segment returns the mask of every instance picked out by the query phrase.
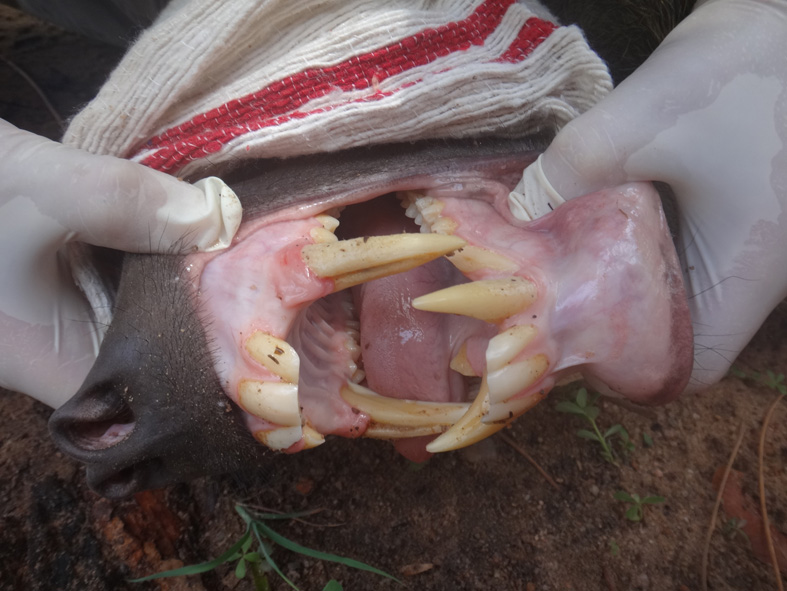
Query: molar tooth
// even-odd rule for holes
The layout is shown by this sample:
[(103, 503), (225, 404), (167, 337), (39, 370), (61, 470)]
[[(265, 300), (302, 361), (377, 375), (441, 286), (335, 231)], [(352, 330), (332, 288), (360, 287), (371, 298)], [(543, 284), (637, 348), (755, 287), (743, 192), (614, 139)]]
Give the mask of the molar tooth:
[(342, 398), (353, 407), (369, 415), (374, 422), (383, 425), (408, 429), (422, 427), (445, 426), (452, 425), (466, 413), (470, 405), (466, 403), (435, 403), (423, 401), (405, 400), (385, 397), (356, 384), (348, 383), (341, 389)]
[(284, 427), (266, 431), (261, 430), (254, 433), (254, 437), (261, 443), (265, 445), (269, 448), (276, 451), (285, 450), (299, 441), (303, 435), (302, 427), (300, 425), (292, 427)]
[(298, 378), (300, 361), (297, 353), (286, 341), (262, 331), (256, 331), (246, 342), (245, 347), (247, 351), (254, 360), (287, 382), (294, 384), (298, 384)]
[(301, 419), (298, 398), (298, 385), (282, 382), (268, 382), (253, 380), (243, 380), (238, 387), (239, 404), (252, 415), (284, 427), (301, 426)]
[(333, 233), (339, 225), (339, 220), (335, 217), (325, 214), (322, 214), (315, 216), (315, 219), (320, 222), (323, 228)]
[(483, 423), (498, 423), (505, 420), (512, 419), (528, 411), (538, 403), (545, 398), (546, 394), (542, 391), (536, 391), (523, 397), (491, 405), (488, 413), (481, 419)]
[(478, 377), (478, 375), (472, 367), (467, 357), (467, 346), (464, 342), (458, 353), (450, 362), (449, 367), (462, 375), (469, 377)]
[(412, 302), (413, 307), (420, 310), (463, 315), (490, 322), (499, 321), (525, 309), (534, 302), (537, 296), (536, 285), (524, 278), (512, 277), (504, 279), (482, 280), (454, 286), (415, 298)]
[(507, 423), (486, 424), (481, 420), (488, 411), (489, 405), (487, 384), (484, 378), (478, 395), (466, 413), (447, 431), (426, 446), (426, 450), (432, 453), (438, 453), (462, 448), (477, 442), (491, 435), (505, 427)]
[(471, 245), (467, 245), (457, 252), (447, 256), (448, 260), (459, 270), (464, 273), (469, 274), (481, 270), (489, 269), (507, 273), (512, 273), (518, 269), (517, 263), (504, 255), (488, 250), (484, 248)]
[(375, 279), (402, 272), (418, 266), (465, 246), (465, 241), (457, 237), (432, 234), (398, 234), (387, 236), (375, 236), (364, 238), (357, 238), (330, 243), (310, 244), (303, 247), (301, 251), (302, 260), (319, 277), (333, 279), (336, 291)]
[(511, 361), (525, 349), (533, 340), (537, 334), (537, 330), (535, 326), (531, 325), (516, 325), (498, 334), (489, 341), (486, 352), (486, 359), (488, 371), (492, 372), (500, 369)]
[(548, 358), (541, 353), (528, 359), (514, 363), (510, 363), (494, 371), (490, 371), (487, 377), (490, 403), (495, 404), (505, 401), (525, 389), (531, 386), (542, 377), (549, 367)]

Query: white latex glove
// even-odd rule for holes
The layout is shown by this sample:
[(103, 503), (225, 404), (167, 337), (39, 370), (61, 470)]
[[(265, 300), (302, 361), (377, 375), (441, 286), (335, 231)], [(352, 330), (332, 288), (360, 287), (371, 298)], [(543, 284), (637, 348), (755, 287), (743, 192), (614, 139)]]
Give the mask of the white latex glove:
[(211, 250), (228, 246), (242, 218), (240, 203), (234, 193), (218, 179), (206, 179), (193, 186), (131, 162), (108, 156), (97, 156), (30, 134), (0, 120), (0, 386), (24, 392), (56, 408), (77, 391), (98, 353), (98, 339), (88, 303), (72, 279), (61, 248), (72, 240), (133, 252), (180, 252), (191, 249)]
[(718, 381), (773, 308), (787, 295), (787, 18), (787, 1), (713, 0), (700, 6), (665, 39), (654, 55), (598, 105), (566, 126), (536, 164), (528, 168), (510, 200), (515, 216), (538, 216), (550, 201), (554, 207), (562, 201), (633, 180), (669, 182), (677, 198), (681, 223), (676, 248), (681, 258), (695, 333), (695, 365), (689, 390), (696, 390)]

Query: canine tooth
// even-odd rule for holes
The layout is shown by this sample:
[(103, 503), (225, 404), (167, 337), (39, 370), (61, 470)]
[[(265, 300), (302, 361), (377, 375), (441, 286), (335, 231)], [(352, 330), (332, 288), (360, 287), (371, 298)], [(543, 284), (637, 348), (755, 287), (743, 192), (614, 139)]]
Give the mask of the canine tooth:
[(491, 339), (488, 344), (486, 352), (486, 359), (488, 371), (492, 372), (502, 368), (518, 355), (530, 344), (537, 334), (537, 329), (532, 325), (516, 325), (502, 332)]
[(376, 424), (372, 423), (362, 435), (367, 438), (390, 440), (408, 438), (431, 435), (442, 433), (447, 427), (437, 425), (411, 428), (398, 426)]
[(490, 371), (487, 377), (487, 382), (489, 389), (489, 401), (493, 404), (505, 401), (533, 384), (545, 373), (549, 366), (548, 358), (541, 353), (528, 359), (507, 365), (495, 371)]
[(469, 377), (479, 377), (472, 367), (467, 357), (467, 348), (466, 343), (464, 343), (457, 354), (450, 362), (449, 367), (462, 375)]
[(325, 443), (325, 436), (308, 425), (303, 425), (302, 429), (303, 433), (304, 449), (311, 449)]
[(488, 413), (482, 418), (482, 422), (487, 423), (497, 423), (511, 419), (521, 415), (528, 411), (547, 396), (539, 390), (523, 397), (496, 404), (491, 405)]
[(302, 427), (300, 425), (293, 427), (284, 427), (267, 431), (258, 431), (254, 433), (254, 437), (261, 443), (273, 450), (285, 450), (299, 441), (303, 435)]
[(518, 269), (518, 265), (512, 260), (505, 256), (483, 248), (470, 245), (466, 245), (462, 250), (448, 256), (448, 260), (458, 269), (462, 272), (467, 274), (475, 272), (480, 270), (489, 269), (508, 273), (512, 273)]
[(447, 426), (456, 423), (467, 411), (470, 405), (466, 403), (433, 403), (424, 401), (404, 400), (385, 397), (356, 384), (348, 383), (341, 389), (341, 394), (345, 401), (353, 407), (369, 415), (373, 422), (389, 426), (409, 428), (424, 427), (431, 427), (437, 425)]
[(512, 277), (504, 279), (482, 280), (454, 286), (415, 298), (412, 302), (413, 307), (420, 310), (463, 315), (490, 322), (499, 321), (525, 309), (535, 301), (537, 294), (536, 285), (524, 278)]
[(287, 382), (294, 384), (298, 384), (298, 378), (300, 361), (297, 353), (286, 341), (262, 331), (256, 331), (246, 342), (245, 346), (247, 351), (253, 359)]
[(432, 234), (411, 234), (413, 233), (350, 239), (331, 243), (311, 244), (304, 246), (301, 251), (303, 261), (319, 277), (334, 279), (336, 291), (375, 279), (408, 270), (465, 246), (465, 241), (457, 237)]
[(491, 435), (505, 427), (507, 423), (486, 424), (481, 421), (488, 410), (489, 405), (487, 384), (485, 379), (482, 384), (478, 395), (465, 415), (448, 430), (426, 446), (426, 450), (432, 453), (438, 453), (462, 448), (477, 442)]
[(283, 382), (266, 382), (254, 380), (243, 380), (238, 387), (239, 403), (246, 411), (255, 416), (273, 423), (287, 427), (299, 426), (301, 422), (297, 385)]

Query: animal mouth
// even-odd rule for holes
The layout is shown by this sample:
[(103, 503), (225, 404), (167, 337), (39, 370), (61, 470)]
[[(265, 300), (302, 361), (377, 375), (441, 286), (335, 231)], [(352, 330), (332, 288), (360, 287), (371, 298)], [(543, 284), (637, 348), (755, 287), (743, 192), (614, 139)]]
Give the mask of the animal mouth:
[[(293, 452), (323, 444), (326, 435), (396, 439), (400, 450), (412, 457), (464, 447), (497, 432), (540, 401), (560, 378), (579, 372), (633, 398), (658, 401), (674, 397), (685, 386), (691, 362), (691, 337), (679, 324), (690, 326), (679, 270), (655, 191), (644, 185), (576, 200), (537, 221), (526, 223), (513, 219), (506, 203), (511, 184), (470, 175), (449, 181), (437, 178), (411, 180), (375, 196), (330, 199), (310, 207), (295, 207), (246, 222), (233, 248), (218, 255), (191, 255), (184, 266), (198, 296), (198, 309), (213, 347), (215, 368), (225, 393), (245, 411), (247, 425), (257, 440), (274, 449)], [(649, 345), (633, 353), (629, 347), (647, 337)], [(426, 436), (415, 447), (400, 443)]]

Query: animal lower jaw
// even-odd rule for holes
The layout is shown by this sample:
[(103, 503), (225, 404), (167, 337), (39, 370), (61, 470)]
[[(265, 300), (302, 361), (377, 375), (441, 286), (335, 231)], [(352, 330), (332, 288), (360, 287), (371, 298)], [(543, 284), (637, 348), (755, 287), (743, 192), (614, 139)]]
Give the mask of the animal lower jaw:
[[(430, 453), (462, 448), (495, 433), (539, 402), (562, 376), (619, 355), (621, 341), (597, 314), (621, 303), (607, 285), (598, 293), (578, 294), (573, 302), (569, 290), (586, 288), (595, 278), (575, 279), (566, 260), (572, 257), (559, 242), (576, 241), (575, 237), (548, 236), (549, 224), (534, 223), (535, 229), (512, 221), (498, 201), (461, 199), (438, 189), (429, 195), (407, 192), (396, 195), (422, 232), (339, 239), (335, 233), (340, 221), (327, 214), (265, 226), (229, 252), (215, 278), (210, 262), (202, 276), (201, 290), (217, 297), (216, 283), (228, 272), (243, 270), (253, 283), (235, 282), (241, 289), (229, 315), (210, 313), (225, 335), (216, 339), (220, 352), (231, 351), (229, 362), (218, 361), (217, 370), (228, 394), (248, 415), (248, 425), (257, 439), (272, 449), (294, 452), (321, 445), (328, 434), (389, 439), (437, 436), (425, 447)], [(450, 375), (437, 396), (422, 385), (408, 393), (408, 382), (377, 367), (381, 354), (360, 352), (392, 333), (379, 303), (370, 304), (368, 300), (386, 301), (386, 288), (375, 287), (375, 280), (416, 269), (443, 256), (467, 281), (411, 297), (411, 293), (393, 293), (405, 316), (421, 314), (463, 317), (463, 327), (440, 355), (437, 369), (417, 358), (392, 361), (391, 368), (419, 375), (428, 370)], [(638, 206), (626, 203), (606, 215), (639, 213)], [(310, 330), (295, 329), (311, 311), (316, 314)], [(672, 310), (663, 293), (657, 297), (661, 313), (669, 315)], [(360, 328), (346, 289), (354, 286), (355, 307), (360, 308)], [(614, 223), (608, 243), (627, 232)], [(576, 324), (565, 333), (567, 307)], [(601, 294), (607, 308), (589, 303)], [(425, 345), (442, 330), (422, 335)], [(593, 242), (594, 228), (583, 230)], [(580, 201), (563, 207), (583, 207)]]

